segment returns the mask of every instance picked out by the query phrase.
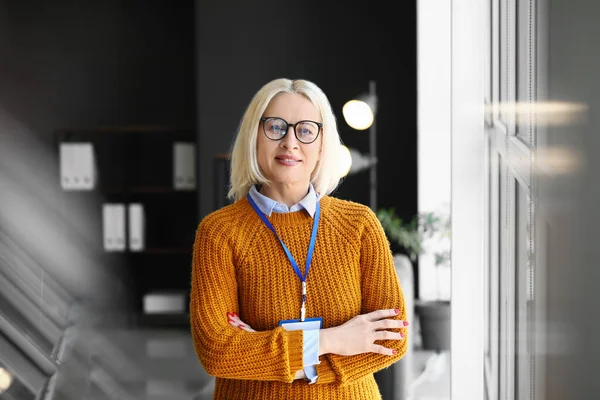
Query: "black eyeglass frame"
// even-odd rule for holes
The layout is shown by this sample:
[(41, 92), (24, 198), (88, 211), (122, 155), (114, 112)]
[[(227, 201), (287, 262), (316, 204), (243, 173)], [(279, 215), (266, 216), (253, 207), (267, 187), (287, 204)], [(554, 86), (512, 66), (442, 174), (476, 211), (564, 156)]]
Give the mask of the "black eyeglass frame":
[[(310, 120), (303, 120), (299, 121), (292, 125), (282, 118), (278, 117), (261, 117), (260, 120), (263, 125), (263, 132), (269, 140), (277, 141), (281, 140), (287, 136), (290, 127), (292, 127), (296, 138), (300, 143), (306, 144), (310, 144), (317, 140), (321, 132), (323, 127), (323, 123), (318, 122)], [(283, 121), (286, 125), (285, 134), (281, 138), (277, 139), (273, 139), (269, 137), (265, 129), (265, 122), (271, 119), (277, 119)], [(312, 123), (317, 125), (318, 129), (315, 139), (309, 142), (305, 142), (300, 139), (297, 134), (296, 130), (296, 126), (301, 123), (305, 123), (307, 122)]]

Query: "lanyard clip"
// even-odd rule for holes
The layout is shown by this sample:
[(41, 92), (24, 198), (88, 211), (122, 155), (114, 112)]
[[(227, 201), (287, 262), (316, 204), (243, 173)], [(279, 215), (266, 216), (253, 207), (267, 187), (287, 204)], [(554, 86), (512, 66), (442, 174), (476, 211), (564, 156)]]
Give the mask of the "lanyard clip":
[(305, 306), (306, 300), (306, 295), (307, 291), (306, 286), (306, 281), (303, 280), (302, 283), (302, 297), (301, 316), (301, 322), (304, 322), (305, 318), (306, 310)]

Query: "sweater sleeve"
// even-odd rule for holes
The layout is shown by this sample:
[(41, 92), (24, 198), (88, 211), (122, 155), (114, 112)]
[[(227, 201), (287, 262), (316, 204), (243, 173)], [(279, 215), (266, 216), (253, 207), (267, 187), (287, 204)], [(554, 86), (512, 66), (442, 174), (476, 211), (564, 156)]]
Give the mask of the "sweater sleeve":
[(228, 322), (227, 312), (238, 312), (238, 292), (234, 265), (233, 244), (231, 237), (231, 229), (226, 228), (221, 221), (212, 221), (207, 217), (200, 224), (197, 230), (194, 244), (190, 302), (190, 324), (196, 352), (200, 361), (208, 374), (222, 378), (293, 382), (295, 373), (303, 368), (303, 331), (287, 331), (280, 327), (269, 331), (249, 332), (231, 327)]
[[(407, 314), (403, 293), (396, 272), (388, 240), (380, 223), (373, 211), (367, 210), (365, 217), (366, 225), (361, 239), (361, 285), (362, 305), (361, 314), (363, 314), (382, 309), (399, 309), (400, 313), (393, 319), (406, 320)], [(373, 373), (388, 367), (403, 357), (406, 352), (408, 337), (401, 340), (390, 340), (378, 341), (374, 343), (396, 350), (397, 354), (391, 356), (372, 353), (366, 353), (350, 356), (343, 356), (335, 354), (327, 354), (320, 357), (321, 363), (316, 366), (319, 378), (318, 383), (325, 384), (334, 382), (342, 384), (349, 383), (368, 374)], [(407, 336), (407, 328), (390, 330), (396, 332), (401, 331)]]

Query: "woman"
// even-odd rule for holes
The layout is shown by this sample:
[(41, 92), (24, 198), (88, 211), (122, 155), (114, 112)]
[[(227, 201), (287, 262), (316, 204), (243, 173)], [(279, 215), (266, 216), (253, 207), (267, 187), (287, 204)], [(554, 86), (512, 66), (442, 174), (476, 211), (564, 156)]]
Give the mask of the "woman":
[(207, 373), (216, 376), (214, 399), (381, 399), (373, 373), (391, 365), (402, 357), (406, 350), (406, 312), (388, 241), (374, 213), (364, 205), (329, 197), (339, 182), (338, 154), (340, 141), (333, 112), (325, 94), (314, 84), (304, 80), (277, 79), (267, 84), (256, 93), (243, 117), (232, 153), (230, 196), (237, 201), (203, 218), (197, 230), (194, 248), (190, 308), (191, 328), (198, 356)]

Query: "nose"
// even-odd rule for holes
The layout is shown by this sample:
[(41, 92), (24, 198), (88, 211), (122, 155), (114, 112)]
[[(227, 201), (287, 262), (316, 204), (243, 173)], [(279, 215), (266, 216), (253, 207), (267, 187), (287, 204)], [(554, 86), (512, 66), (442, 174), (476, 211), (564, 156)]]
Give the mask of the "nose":
[(280, 144), (283, 147), (289, 150), (290, 149), (296, 149), (299, 147), (299, 143), (295, 135), (295, 132), (293, 126), (289, 125), (287, 133), (281, 141)]

